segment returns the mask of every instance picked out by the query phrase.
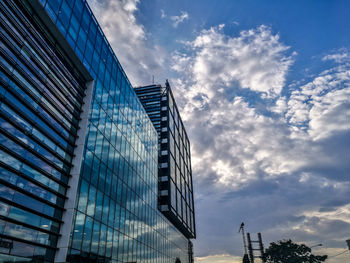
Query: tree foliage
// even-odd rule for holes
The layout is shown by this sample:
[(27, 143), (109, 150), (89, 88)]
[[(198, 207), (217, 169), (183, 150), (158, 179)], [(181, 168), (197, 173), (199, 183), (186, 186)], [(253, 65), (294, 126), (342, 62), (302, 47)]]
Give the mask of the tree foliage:
[(327, 259), (327, 255), (320, 256), (311, 254), (311, 248), (303, 244), (296, 244), (290, 240), (282, 240), (275, 242), (270, 243), (270, 246), (266, 250), (265, 254), (265, 258), (267, 263), (319, 263), (323, 262)]

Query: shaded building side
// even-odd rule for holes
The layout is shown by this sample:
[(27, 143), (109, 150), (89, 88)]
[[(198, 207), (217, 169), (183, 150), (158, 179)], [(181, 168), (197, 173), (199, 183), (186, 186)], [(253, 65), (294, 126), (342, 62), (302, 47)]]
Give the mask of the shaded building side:
[(190, 150), (190, 143), (185, 129), (171, 89), (167, 81), (165, 86), (157, 85), (152, 85), (135, 88), (136, 93), (140, 99), (157, 130), (159, 139), (159, 194), (158, 203), (160, 211), (188, 238), (195, 238), (196, 234), (195, 227), (195, 219), (193, 195), (193, 189), (191, 165)]

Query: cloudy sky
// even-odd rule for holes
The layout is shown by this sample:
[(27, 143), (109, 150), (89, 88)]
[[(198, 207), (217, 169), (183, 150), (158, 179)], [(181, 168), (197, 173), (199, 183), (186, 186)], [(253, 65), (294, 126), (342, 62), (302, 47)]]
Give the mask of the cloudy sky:
[[(197, 229), (198, 237), (195, 243), (196, 263), (217, 263), (240, 262), (243, 251), (241, 237), (236, 231), (243, 220), (247, 230), (254, 235), (261, 231), (266, 248), (270, 242), (288, 238), (311, 246), (322, 242), (323, 247), (313, 249), (315, 253), (334, 255), (347, 249), (345, 240), (350, 238), (350, 34), (350, 2), (346, 0), (329, 1), (311, 0), (266, 1), (252, 0), (176, 0), (88, 0), (91, 7), (133, 85), (150, 85), (153, 75), (157, 83), (163, 84), (167, 78), (174, 91), (192, 145), (192, 161), (195, 190)], [(328, 259), (329, 263), (344, 263), (350, 254)]]

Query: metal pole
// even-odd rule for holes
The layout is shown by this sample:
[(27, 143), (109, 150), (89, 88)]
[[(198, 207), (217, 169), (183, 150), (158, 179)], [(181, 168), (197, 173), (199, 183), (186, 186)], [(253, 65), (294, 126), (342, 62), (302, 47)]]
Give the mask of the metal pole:
[(254, 256), (253, 251), (252, 244), (250, 236), (250, 233), (247, 233), (248, 249), (249, 253), (250, 263), (254, 263)]

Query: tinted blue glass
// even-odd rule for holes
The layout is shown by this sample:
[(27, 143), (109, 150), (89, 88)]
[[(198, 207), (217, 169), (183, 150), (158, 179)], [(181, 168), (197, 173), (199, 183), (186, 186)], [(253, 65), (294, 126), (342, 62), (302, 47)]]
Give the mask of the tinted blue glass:
[(81, 247), (82, 242), (83, 232), (85, 221), (85, 214), (78, 212), (77, 213), (75, 221), (75, 225), (73, 233), (72, 246), (73, 248), (80, 249)]
[(93, 219), (90, 217), (86, 217), (84, 230), (83, 241), (82, 250), (86, 252), (88, 252), (90, 251), (91, 239), (92, 231)]
[(90, 185), (88, 201), (87, 211), (87, 215), (92, 216), (94, 216), (96, 203), (96, 188), (94, 186)]
[(98, 71), (99, 59), (99, 55), (97, 50), (95, 49), (94, 51), (92, 64), (92, 68), (96, 74)]
[(99, 247), (98, 254), (101, 256), (105, 256), (106, 241), (107, 233), (107, 228), (105, 224), (101, 224), (100, 234)]
[(73, 12), (78, 19), (80, 20), (80, 18), (82, 14), (83, 8), (84, 6), (83, 1), (79, 0), (76, 0), (75, 3), (75, 4), (73, 8)]
[(91, 15), (88, 8), (85, 5), (84, 9), (81, 23), (82, 29), (86, 32), (88, 32), (89, 28), (89, 24), (91, 20)]
[(76, 41), (78, 33), (79, 27), (79, 23), (75, 15), (73, 14), (71, 17), (69, 29), (68, 31), (74, 42), (75, 41)]
[(67, 27), (69, 23), (70, 18), (72, 11), (72, 10), (69, 5), (68, 5), (66, 0), (63, 0), (62, 3), (60, 11), (59, 16), (58, 16), (64, 27)]
[(85, 213), (86, 208), (87, 204), (88, 196), (88, 187), (89, 187), (88, 183), (84, 180), (81, 181), (81, 182), (79, 194), (78, 207), (78, 208), (81, 212)]
[(92, 59), (93, 53), (93, 47), (91, 42), (90, 41), (90, 40), (86, 42), (86, 46), (84, 55), (87, 62), (90, 64)]
[[(0, 59), (1, 94), (4, 96), (0, 103), (1, 121), (1, 128), (7, 128), (0, 132), (0, 144), (5, 151), (0, 151), (0, 159), (2, 163), (0, 170), (0, 180), (6, 181), (6, 190), (1, 191), (4, 198), (12, 201), (11, 205), (5, 204), (9, 209), (4, 219), (6, 233), (17, 240), (9, 253), (14, 256), (9, 256), (8, 261), (12, 262), (15, 256), (35, 257), (39, 261), (43, 259), (53, 262), (53, 250), (44, 248), (39, 245), (56, 246), (59, 228), (64, 202), (64, 196), (66, 189), (75, 140), (81, 103), (82, 86), (69, 71), (59, 57), (52, 51), (57, 47), (45, 42), (42, 34), (48, 31), (37, 28), (31, 21), (24, 9), (15, 7), (21, 1), (2, 1), (0, 7), (1, 17), (5, 18), (0, 21), (2, 30), (1, 38), (2, 48), (6, 55)], [(61, 0), (51, 0), (46, 3), (42, 1), (45, 9), (53, 21), (57, 21), (55, 16), (60, 15), (61, 31), (69, 23), (69, 9), (64, 3), (60, 11)], [(24, 247), (21, 239), (34, 242), (31, 246)], [(9, 223), (12, 219), (23, 223), (17, 224)], [(50, 233), (40, 231), (32, 227), (41, 229)]]
[[(105, 65), (101, 59), (100, 62), (98, 74), (98, 76), (101, 82), (102, 81), (104, 80), (105, 69)], [(106, 104), (101, 104), (104, 105)]]
[(77, 44), (80, 49), (81, 50), (85, 50), (85, 45), (87, 37), (86, 33), (85, 31), (81, 29), (79, 32), (79, 35)]
[(97, 25), (94, 19), (92, 19), (91, 24), (90, 22), (88, 37), (92, 44), (96, 43), (95, 42), (96, 37)]
[(108, 50), (107, 45), (105, 41), (103, 41), (101, 52), (101, 58), (104, 63), (106, 63), (107, 59), (107, 52)]
[(48, 0), (47, 4), (49, 4), (52, 9), (55, 13), (56, 14), (58, 14), (59, 9), (61, 2), (60, 0)]
[(93, 253), (97, 254), (98, 250), (99, 241), (100, 233), (100, 223), (98, 221), (94, 221), (93, 230), (92, 238), (91, 243), (91, 253)]
[(96, 205), (95, 218), (100, 221), (101, 220), (103, 204), (103, 194), (102, 192), (98, 190), (97, 193)]
[(51, 6), (51, 4), (46, 4), (45, 9), (46, 11), (53, 21), (56, 21), (57, 15), (57, 10), (58, 12), (57, 8), (55, 11), (54, 7)]
[(100, 53), (102, 42), (102, 35), (98, 33), (96, 36), (95, 49), (98, 53)]

